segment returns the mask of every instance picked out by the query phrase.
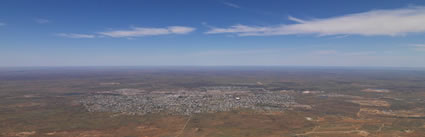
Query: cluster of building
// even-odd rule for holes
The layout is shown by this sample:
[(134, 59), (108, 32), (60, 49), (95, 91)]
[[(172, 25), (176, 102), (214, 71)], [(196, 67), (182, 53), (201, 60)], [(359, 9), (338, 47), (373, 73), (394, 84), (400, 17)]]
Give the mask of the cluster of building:
[(251, 109), (261, 111), (283, 111), (295, 103), (293, 98), (290, 95), (276, 92), (263, 92), (259, 93), (253, 92), (200, 92), (192, 91), (183, 93), (179, 92), (172, 94), (155, 93), (149, 94), (128, 95), (116, 94), (97, 94), (85, 97), (81, 101), (88, 111), (93, 112), (111, 112), (131, 114), (139, 114), (141, 115), (151, 113), (164, 113), (178, 115), (189, 115), (195, 113), (210, 113), (224, 111), (229, 111), (239, 109)]

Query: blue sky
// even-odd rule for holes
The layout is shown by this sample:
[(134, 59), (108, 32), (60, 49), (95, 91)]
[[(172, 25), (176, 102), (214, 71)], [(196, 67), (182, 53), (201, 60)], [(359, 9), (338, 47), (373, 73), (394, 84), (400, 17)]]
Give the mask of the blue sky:
[(264, 1), (252, 0), (168, 0), (143, 1), (117, 0), (113, 1), (101, 0), (1, 0), (0, 5), (0, 67), (27, 66), (98, 66), (203, 65), (207, 66), (226, 65), (296, 66), (373, 66), (406, 67), (425, 67), (425, 0), (354, 0), (350, 1), (334, 0), (268, 0)]

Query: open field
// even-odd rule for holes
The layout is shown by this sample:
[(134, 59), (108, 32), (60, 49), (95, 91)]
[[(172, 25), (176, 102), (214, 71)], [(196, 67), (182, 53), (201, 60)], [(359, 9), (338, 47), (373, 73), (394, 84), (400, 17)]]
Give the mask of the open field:
[(425, 133), (425, 70), (392, 70), (328, 68), (270, 68), (150, 68), (59, 68), (7, 69), (0, 70), (0, 136), (11, 137), (37, 137), (41, 136), (64, 137), (117, 137), (200, 137), (292, 137), (296, 136), (321, 137), (360, 137), (364, 136), (379, 137), (405, 136), (410, 137), (422, 137)]

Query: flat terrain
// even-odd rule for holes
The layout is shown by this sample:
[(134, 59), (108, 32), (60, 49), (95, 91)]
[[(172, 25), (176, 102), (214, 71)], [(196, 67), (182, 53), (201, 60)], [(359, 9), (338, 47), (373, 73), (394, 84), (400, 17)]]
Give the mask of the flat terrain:
[(177, 67), (173, 68), (159, 67), (121, 67), (87, 68), (0, 68), (0, 136), (11, 137), (37, 137), (41, 136), (64, 137), (180, 137), (298, 137), (360, 137), (364, 136), (377, 137), (422, 137), (425, 133), (425, 70), (393, 68), (317, 68), (275, 67)]

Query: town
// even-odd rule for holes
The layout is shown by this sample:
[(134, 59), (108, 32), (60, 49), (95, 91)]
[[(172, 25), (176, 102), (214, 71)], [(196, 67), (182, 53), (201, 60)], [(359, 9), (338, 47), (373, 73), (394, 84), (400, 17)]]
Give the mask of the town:
[(133, 91), (133, 93), (139, 90), (130, 89), (118, 90), (117, 93), (126, 93), (122, 94), (101, 93), (89, 96), (84, 98), (80, 101), (87, 110), (91, 112), (111, 112), (129, 114), (140, 115), (152, 113), (165, 113), (173, 115), (189, 115), (195, 113), (209, 113), (234, 110), (239, 109), (250, 109), (258, 111), (283, 111), (295, 104), (293, 97), (284, 93), (267, 91), (263, 92), (259, 92), (247, 91), (245, 87), (243, 91), (239, 90), (235, 91), (234, 88), (225, 88), (228, 90), (218, 90), (215, 87), (214, 90), (200, 91), (180, 91), (173, 93), (166, 93), (162, 92), (145, 94), (129, 94), (129, 92)]

